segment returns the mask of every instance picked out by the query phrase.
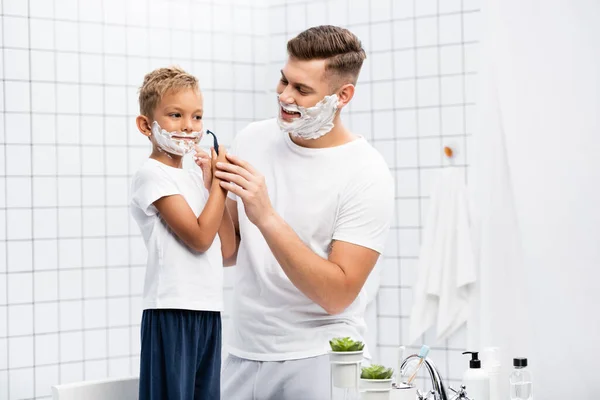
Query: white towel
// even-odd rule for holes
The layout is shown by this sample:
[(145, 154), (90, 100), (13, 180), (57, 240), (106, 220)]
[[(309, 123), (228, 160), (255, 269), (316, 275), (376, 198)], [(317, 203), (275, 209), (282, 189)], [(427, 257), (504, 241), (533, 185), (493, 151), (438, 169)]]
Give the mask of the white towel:
[(440, 172), (433, 189), (421, 247), (416, 283), (413, 287), (413, 304), (410, 317), (409, 332), (410, 343), (414, 343), (435, 323), (437, 327), (437, 342), (448, 337), (468, 320), (474, 291), (473, 287), (476, 280), (476, 270), (473, 256), (466, 189), (464, 182), (464, 171), (454, 168), (446, 168)]

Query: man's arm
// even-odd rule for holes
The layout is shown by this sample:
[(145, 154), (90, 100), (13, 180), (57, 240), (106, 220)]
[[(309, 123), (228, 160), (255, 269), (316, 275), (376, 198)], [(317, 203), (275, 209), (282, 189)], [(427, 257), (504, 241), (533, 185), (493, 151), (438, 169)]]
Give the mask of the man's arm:
[(231, 220), (233, 228), (234, 236), (235, 241), (233, 250), (227, 257), (223, 254), (224, 260), (224, 266), (232, 266), (236, 264), (238, 251), (240, 242), (239, 221), (238, 217), (237, 202), (227, 197), (226, 204), (226, 208)]
[(340, 313), (355, 300), (380, 255), (377, 251), (343, 241), (334, 241), (328, 259), (323, 259), (306, 246), (288, 224), (275, 212), (270, 203), (264, 179), (252, 166), (236, 157), (227, 155), (230, 164), (218, 163), (215, 175), (222, 180), (222, 186), (236, 195), (243, 201), (246, 214), (251, 222), (259, 228), (275, 257), (290, 280), (300, 291), (331, 314)]
[(278, 215), (274, 214), (268, 219), (257, 225), (263, 235), (276, 259), (290, 280), (300, 291), (330, 314), (337, 314), (342, 312), (355, 300), (379, 257), (379, 253), (370, 249), (343, 241), (333, 241), (328, 259), (324, 259), (315, 253), (307, 246), (301, 240), (289, 225)]

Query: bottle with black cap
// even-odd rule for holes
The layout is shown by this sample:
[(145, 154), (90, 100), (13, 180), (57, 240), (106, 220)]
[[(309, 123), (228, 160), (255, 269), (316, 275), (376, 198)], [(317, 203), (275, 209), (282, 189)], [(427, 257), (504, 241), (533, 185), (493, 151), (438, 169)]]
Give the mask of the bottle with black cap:
[(531, 371), (527, 368), (528, 364), (527, 358), (513, 358), (513, 364), (514, 368), (510, 376), (510, 400), (533, 400), (532, 377)]
[(465, 371), (462, 382), (466, 389), (467, 396), (471, 399), (478, 400), (490, 400), (490, 388), (489, 377), (486, 371), (481, 368), (481, 363), (478, 352), (465, 352), (462, 354), (471, 354), (471, 359), (469, 363), (469, 368)]

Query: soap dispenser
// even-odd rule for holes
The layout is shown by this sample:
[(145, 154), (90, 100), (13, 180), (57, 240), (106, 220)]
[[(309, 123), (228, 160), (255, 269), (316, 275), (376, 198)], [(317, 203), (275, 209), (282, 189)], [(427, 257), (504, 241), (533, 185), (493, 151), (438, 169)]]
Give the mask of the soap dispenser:
[(481, 362), (478, 357), (479, 356), (478, 352), (465, 352), (462, 354), (471, 354), (472, 357), (469, 363), (469, 369), (466, 370), (463, 376), (463, 384), (466, 388), (467, 397), (477, 400), (490, 400), (490, 386), (489, 377), (486, 371), (481, 368)]

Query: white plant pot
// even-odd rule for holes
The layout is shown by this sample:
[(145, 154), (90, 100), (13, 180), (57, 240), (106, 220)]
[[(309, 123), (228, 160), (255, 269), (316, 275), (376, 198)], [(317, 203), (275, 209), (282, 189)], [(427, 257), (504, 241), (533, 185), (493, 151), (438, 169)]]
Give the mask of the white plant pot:
[(404, 384), (402, 384), (393, 388), (390, 393), (390, 400), (417, 400), (417, 391), (415, 386), (411, 386)]
[(360, 384), (361, 389), (378, 389), (383, 390), (392, 388), (392, 379), (365, 379), (361, 378), (360, 383)]
[(362, 391), (361, 394), (361, 400), (390, 400), (390, 395), (391, 389), (369, 389), (371, 390)]
[(353, 388), (357, 386), (357, 381), (360, 374), (360, 364), (363, 358), (363, 351), (345, 352), (336, 352), (330, 351), (329, 354), (332, 372), (333, 385), (338, 388)]

